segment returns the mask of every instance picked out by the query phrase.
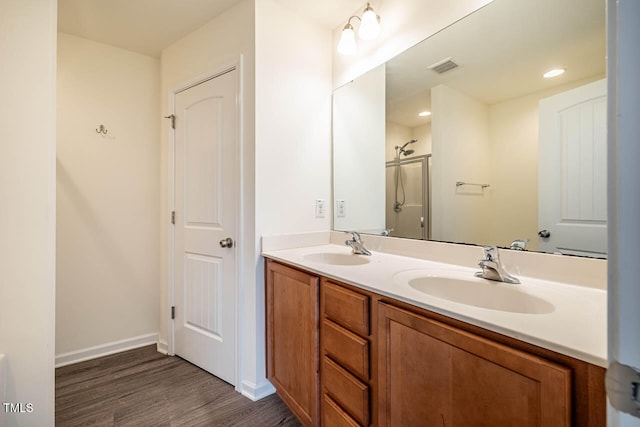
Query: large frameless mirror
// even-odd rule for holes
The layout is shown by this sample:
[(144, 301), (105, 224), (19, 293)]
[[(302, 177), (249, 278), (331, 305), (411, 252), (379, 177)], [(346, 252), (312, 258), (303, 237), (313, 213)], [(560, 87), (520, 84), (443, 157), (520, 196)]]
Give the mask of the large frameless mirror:
[[(483, 245), (488, 244), (530, 250), (606, 258), (606, 157), (605, 4), (599, 0), (496, 0), (334, 92), (334, 228), (401, 237)], [(547, 79), (542, 75), (555, 68), (565, 73)]]

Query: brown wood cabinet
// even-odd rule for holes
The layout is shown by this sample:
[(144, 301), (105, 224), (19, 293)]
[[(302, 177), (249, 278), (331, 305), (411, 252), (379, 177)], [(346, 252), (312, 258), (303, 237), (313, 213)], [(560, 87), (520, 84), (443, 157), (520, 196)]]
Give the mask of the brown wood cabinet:
[[(323, 278), (321, 282), (321, 353), (322, 357), (321, 370), (321, 390), (323, 401), (323, 410), (329, 411), (328, 417), (335, 418), (340, 414), (340, 420), (348, 425), (368, 426), (372, 423), (371, 408), (372, 395), (370, 362), (371, 358), (371, 296), (367, 294)], [(323, 411), (323, 420), (327, 419)]]
[(318, 293), (319, 277), (267, 260), (266, 265), (266, 304), (267, 376), (285, 403), (305, 426), (320, 426), (319, 403), (319, 304)]
[(414, 313), (380, 302), (379, 309), (379, 354), (379, 421), (381, 426), (558, 426), (570, 426), (571, 372), (568, 368), (511, 348)]
[(603, 368), (384, 296), (267, 260), (266, 268), (267, 352), (267, 375), (282, 398), (304, 425), (343, 426), (550, 426), (601, 427), (606, 424), (606, 400)]

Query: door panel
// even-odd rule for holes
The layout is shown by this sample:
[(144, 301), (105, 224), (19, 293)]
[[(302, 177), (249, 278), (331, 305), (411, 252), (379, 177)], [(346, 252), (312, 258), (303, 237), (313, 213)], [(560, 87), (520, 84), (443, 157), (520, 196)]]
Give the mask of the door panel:
[(221, 209), (223, 205), (221, 198), (223, 194), (217, 174), (222, 168), (221, 161), (222, 155), (221, 144), (211, 144), (212, 138), (214, 142), (221, 140), (221, 110), (224, 109), (223, 98), (217, 97), (210, 97), (198, 101), (183, 109), (183, 119), (187, 134), (184, 139), (185, 148), (185, 221), (187, 227), (207, 227), (217, 229), (222, 228)]
[(539, 230), (549, 230), (550, 237), (539, 239), (541, 251), (598, 257), (606, 257), (606, 119), (606, 81), (602, 80), (541, 100), (539, 107), (540, 126), (539, 157)]
[(192, 254), (185, 254), (185, 296), (184, 307), (185, 327), (218, 340), (222, 339), (223, 333), (221, 329), (222, 324), (221, 317), (222, 309), (221, 305), (222, 259)]
[(175, 330), (175, 353), (228, 382), (235, 384), (236, 312), (236, 247), (222, 247), (220, 241), (229, 237), (235, 241), (237, 235), (238, 177), (237, 138), (237, 72), (233, 70), (176, 94), (175, 101), (176, 128), (175, 133), (175, 205), (176, 217), (174, 247), (174, 290), (176, 311)]
[(378, 306), (378, 418), (380, 426), (474, 426), (483, 427), (506, 426), (571, 426), (571, 372), (569, 368), (408, 311), (380, 302)]

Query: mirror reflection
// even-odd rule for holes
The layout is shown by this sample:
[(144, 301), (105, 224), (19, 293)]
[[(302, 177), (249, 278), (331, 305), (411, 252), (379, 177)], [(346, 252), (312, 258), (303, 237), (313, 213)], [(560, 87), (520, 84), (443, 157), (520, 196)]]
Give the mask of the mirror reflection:
[[(410, 238), (487, 245), (606, 258), (606, 154), (605, 3), (598, 0), (496, 0), (334, 92), (334, 228)], [(550, 70), (560, 70), (555, 77), (542, 77)]]

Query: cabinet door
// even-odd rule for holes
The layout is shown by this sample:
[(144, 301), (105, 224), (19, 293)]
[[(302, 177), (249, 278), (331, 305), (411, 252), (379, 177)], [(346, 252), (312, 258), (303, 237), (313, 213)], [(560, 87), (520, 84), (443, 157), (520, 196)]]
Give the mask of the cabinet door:
[(283, 400), (305, 426), (314, 426), (319, 424), (319, 329), (318, 286), (319, 278), (268, 260), (267, 265), (266, 295), (267, 335), (267, 376), (274, 386)]
[(381, 426), (444, 426), (448, 427), (543, 426), (570, 426), (571, 371), (567, 368), (430, 319), (383, 303), (379, 303), (378, 327), (379, 419)]
[(330, 397), (325, 394), (323, 397), (322, 406), (322, 425), (329, 427), (360, 427), (360, 425), (335, 402)]

